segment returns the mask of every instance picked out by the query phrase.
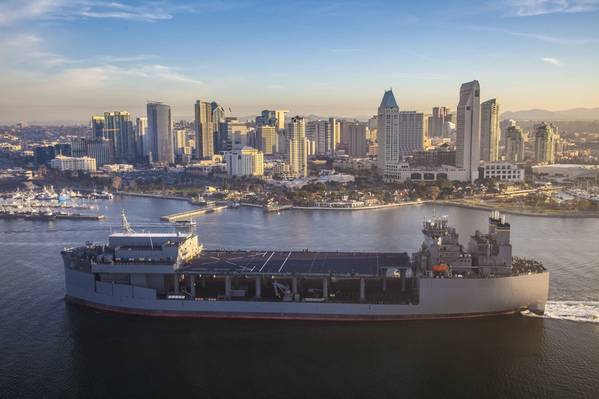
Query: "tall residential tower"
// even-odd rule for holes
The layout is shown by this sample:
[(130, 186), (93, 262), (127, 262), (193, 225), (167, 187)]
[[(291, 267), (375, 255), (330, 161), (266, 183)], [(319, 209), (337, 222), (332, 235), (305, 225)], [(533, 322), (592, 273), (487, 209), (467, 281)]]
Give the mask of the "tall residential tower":
[(195, 130), (196, 138), (195, 142), (196, 148), (196, 159), (204, 159), (211, 158), (214, 154), (214, 134), (215, 130), (213, 117), (214, 117), (211, 103), (199, 100), (197, 100), (194, 107), (195, 111)]
[(479, 82), (475, 80), (461, 85), (460, 92), (460, 96), (457, 111), (456, 142), (456, 162), (458, 167), (466, 169), (466, 176), (469, 181), (475, 181), (478, 177), (478, 169), (480, 161), (480, 89)]
[(170, 106), (159, 102), (151, 102), (147, 104), (147, 120), (148, 126), (146, 135), (148, 144), (146, 151), (146, 155), (149, 161), (158, 163), (171, 164), (175, 163), (174, 152), (174, 141), (172, 129), (172, 123), (171, 110)]
[(377, 137), (379, 148), (377, 163), (378, 173), (383, 176), (385, 172), (385, 165), (388, 163), (398, 163), (401, 159), (399, 152), (399, 108), (391, 89), (385, 92), (378, 110), (377, 121)]
[(299, 116), (297, 116), (292, 118), (291, 122), (288, 125), (287, 130), (288, 144), (287, 157), (290, 167), (291, 173), (298, 177), (304, 177), (308, 175), (307, 160), (306, 135), (305, 133), (306, 125), (304, 118)]
[(481, 103), (481, 148), (480, 150), (481, 160), (491, 162), (497, 161), (499, 157), (500, 128), (499, 123), (499, 105), (495, 99), (491, 99)]

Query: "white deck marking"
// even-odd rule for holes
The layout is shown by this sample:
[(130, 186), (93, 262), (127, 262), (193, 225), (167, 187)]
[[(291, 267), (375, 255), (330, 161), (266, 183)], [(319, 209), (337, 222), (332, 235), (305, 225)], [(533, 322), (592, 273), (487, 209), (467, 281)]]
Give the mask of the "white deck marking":
[(293, 252), (289, 252), (289, 253), (282, 264), (278, 271), (280, 273), (282, 270), (285, 264), (289, 258), (292, 253)]
[[(260, 269), (259, 268), (259, 272), (263, 272), (262, 271), (266, 265), (268, 263), (275, 253), (274, 250), (269, 257), (264, 263)], [(256, 266), (257, 268), (257, 265)], [(252, 270), (253, 272), (253, 269)]]

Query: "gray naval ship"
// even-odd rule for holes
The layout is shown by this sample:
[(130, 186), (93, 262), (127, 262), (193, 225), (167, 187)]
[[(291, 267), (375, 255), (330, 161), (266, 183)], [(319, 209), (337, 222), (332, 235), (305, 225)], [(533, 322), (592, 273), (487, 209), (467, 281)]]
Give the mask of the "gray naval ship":
[(495, 211), (489, 219), (487, 233), (475, 232), (466, 248), (460, 244), (458, 234), (445, 217), (435, 217), (423, 223), (424, 241), (419, 251), (410, 256), (404, 253), (283, 251), (205, 250), (188, 223), (178, 224), (172, 233), (134, 232), (122, 211), (122, 232), (110, 234), (107, 245), (87, 244), (81, 247), (64, 249), (61, 254), (64, 260), (66, 300), (93, 308), (130, 314), (172, 317), (241, 318), (367, 321), (374, 320), (423, 319), (473, 317), (516, 313), (525, 310), (542, 315), (548, 295), (549, 274), (540, 262), (511, 256), (510, 225)]

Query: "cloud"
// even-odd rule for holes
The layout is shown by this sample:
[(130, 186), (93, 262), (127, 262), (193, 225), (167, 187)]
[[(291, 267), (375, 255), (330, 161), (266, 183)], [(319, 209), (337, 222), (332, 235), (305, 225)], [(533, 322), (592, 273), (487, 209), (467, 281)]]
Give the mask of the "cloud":
[(141, 55), (123, 56), (117, 56), (105, 55), (97, 57), (101, 61), (111, 63), (131, 62), (135, 62), (144, 61), (152, 59), (161, 58), (157, 55), (153, 54), (139, 54)]
[(337, 53), (351, 53), (363, 51), (359, 48), (334, 48), (329, 50), (332, 52)]
[(548, 43), (568, 45), (579, 45), (599, 43), (599, 38), (593, 37), (566, 37), (552, 36), (543, 34), (524, 32), (481, 26), (470, 26), (469, 29), (496, 33), (501, 33), (513, 36), (528, 38)]
[(73, 79), (79, 83), (87, 86), (91, 85), (95, 86), (104, 83), (114, 81), (121, 81), (125, 79), (138, 78), (154, 81), (158, 80), (199, 85), (204, 83), (187, 76), (179, 72), (173, 67), (157, 64), (126, 67), (117, 66), (109, 64), (95, 66), (71, 68), (66, 69), (57, 77), (60, 79), (64, 78)]
[(158, 1), (138, 0), (131, 4), (125, 4), (113, 1), (97, 0), (3, 0), (0, 4), (0, 25), (10, 25), (29, 20), (49, 20), (79, 18), (107, 18), (133, 20), (151, 22), (172, 19), (174, 14), (185, 7), (177, 4)]
[(548, 57), (541, 57), (540, 60), (546, 63), (557, 66), (561, 66), (562, 64), (560, 60), (556, 58)]
[(599, 0), (506, 0), (505, 5), (509, 16), (522, 17), (535, 16), (558, 13), (580, 13), (597, 11), (599, 8)]

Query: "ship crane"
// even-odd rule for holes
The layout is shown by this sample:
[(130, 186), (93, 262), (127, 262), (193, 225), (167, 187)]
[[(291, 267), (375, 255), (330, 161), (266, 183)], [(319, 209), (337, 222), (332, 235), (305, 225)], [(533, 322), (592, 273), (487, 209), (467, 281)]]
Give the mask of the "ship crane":
[(133, 233), (135, 232), (128, 221), (127, 218), (124, 208), (121, 211), (121, 218), (122, 228), (124, 232), (129, 233)]
[(282, 296), (283, 301), (291, 301), (292, 299), (292, 295), (291, 291), (287, 285), (274, 281), (273, 283), (273, 287), (275, 292), (275, 296), (279, 298), (281, 298)]

